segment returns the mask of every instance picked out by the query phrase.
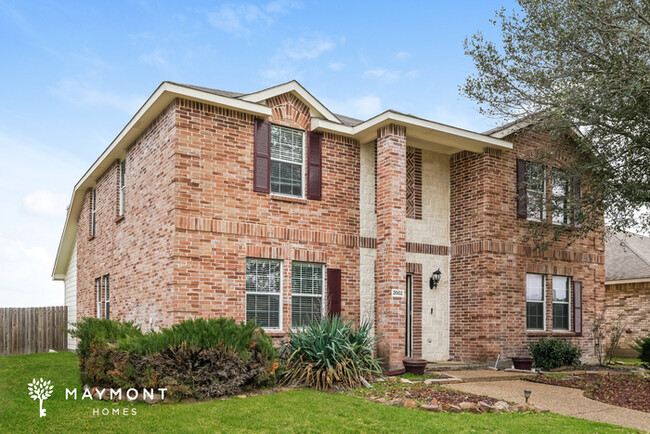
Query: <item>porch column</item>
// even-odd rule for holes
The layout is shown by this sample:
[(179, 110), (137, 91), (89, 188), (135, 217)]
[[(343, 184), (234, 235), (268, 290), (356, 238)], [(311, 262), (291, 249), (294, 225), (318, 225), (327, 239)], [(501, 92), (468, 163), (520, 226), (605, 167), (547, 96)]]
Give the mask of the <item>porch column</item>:
[(401, 368), (405, 352), (406, 312), (405, 284), (406, 274), (406, 127), (390, 124), (377, 129), (377, 252), (375, 278), (375, 329), (379, 337), (377, 344), (377, 353), (383, 360), (384, 368), (391, 370)]

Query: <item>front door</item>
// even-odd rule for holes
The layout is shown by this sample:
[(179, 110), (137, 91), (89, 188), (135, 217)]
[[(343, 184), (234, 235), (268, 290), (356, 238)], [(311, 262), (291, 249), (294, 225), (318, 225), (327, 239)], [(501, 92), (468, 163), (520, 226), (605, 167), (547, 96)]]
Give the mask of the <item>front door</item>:
[(405, 357), (410, 358), (413, 356), (413, 276), (407, 273), (406, 278), (406, 321), (405, 328), (406, 326), (405, 337)]

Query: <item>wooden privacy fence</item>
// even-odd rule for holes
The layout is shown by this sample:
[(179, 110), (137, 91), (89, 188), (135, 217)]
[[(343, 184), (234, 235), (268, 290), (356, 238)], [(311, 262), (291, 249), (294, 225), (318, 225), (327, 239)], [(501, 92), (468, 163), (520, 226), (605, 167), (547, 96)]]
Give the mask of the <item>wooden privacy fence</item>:
[(67, 350), (67, 335), (65, 331), (67, 327), (67, 306), (54, 306), (49, 307), (7, 308), (0, 308), (0, 355), (16, 355), (46, 352), (52, 349), (58, 351)]

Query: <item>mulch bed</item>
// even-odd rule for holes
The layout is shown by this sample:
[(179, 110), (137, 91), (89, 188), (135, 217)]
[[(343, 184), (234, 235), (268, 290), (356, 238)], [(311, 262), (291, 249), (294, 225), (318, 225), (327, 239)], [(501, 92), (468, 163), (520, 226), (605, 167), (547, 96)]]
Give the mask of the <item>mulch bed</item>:
[(527, 379), (529, 381), (558, 386), (581, 389), (585, 391), (584, 396), (601, 402), (650, 413), (650, 379), (645, 379), (641, 375), (633, 373), (609, 373), (607, 374), (549, 374), (540, 375), (536, 377)]
[(374, 383), (374, 389), (356, 389), (357, 394), (365, 396), (375, 396), (382, 397), (388, 400), (403, 398), (411, 399), (421, 404), (429, 404), (433, 399), (437, 400), (439, 404), (449, 404), (458, 405), (463, 402), (477, 403), (481, 401), (490, 405), (494, 404), (500, 400), (484, 396), (474, 395), (455, 391), (435, 385), (425, 385), (421, 383), (407, 384), (394, 382), (388, 383)]

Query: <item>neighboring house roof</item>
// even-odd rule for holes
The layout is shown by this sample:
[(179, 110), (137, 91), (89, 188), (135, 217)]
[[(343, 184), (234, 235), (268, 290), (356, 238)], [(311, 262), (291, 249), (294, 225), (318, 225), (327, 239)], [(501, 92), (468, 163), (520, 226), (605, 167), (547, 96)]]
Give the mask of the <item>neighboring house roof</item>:
[(618, 232), (613, 234), (605, 244), (605, 277), (606, 283), (616, 283), (650, 281), (650, 237), (624, 232)]
[(376, 136), (377, 128), (392, 123), (396, 123), (407, 127), (407, 139), (415, 145), (426, 143), (436, 143), (440, 152), (452, 153), (461, 150), (469, 150), (475, 152), (482, 152), (484, 148), (512, 149), (512, 143), (497, 138), (389, 110), (365, 121), (334, 114), (295, 80), (256, 92), (246, 94), (164, 81), (147, 100), (108, 147), (75, 185), (67, 212), (65, 224), (54, 265), (53, 276), (54, 280), (63, 280), (75, 240), (78, 216), (81, 208), (84, 192), (93, 187), (95, 182), (110, 166), (115, 160), (124, 158), (127, 148), (175, 98), (189, 99), (252, 114), (267, 119), (271, 114), (271, 110), (265, 103), (267, 99), (290, 92), (300, 98), (310, 109), (312, 119), (311, 130), (331, 132), (354, 138), (364, 143)]

